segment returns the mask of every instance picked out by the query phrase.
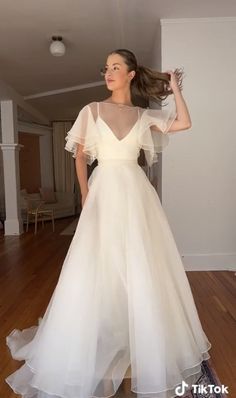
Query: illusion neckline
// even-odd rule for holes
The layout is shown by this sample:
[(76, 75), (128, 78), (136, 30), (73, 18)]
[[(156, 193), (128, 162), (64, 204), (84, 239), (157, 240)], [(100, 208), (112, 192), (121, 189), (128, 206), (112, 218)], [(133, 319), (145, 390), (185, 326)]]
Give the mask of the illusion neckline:
[(136, 125), (138, 124), (139, 120), (139, 115), (138, 118), (129, 131), (123, 138), (119, 139), (116, 135), (111, 128), (99, 114), (98, 116), (98, 120), (101, 120), (104, 124), (110, 131), (111, 135), (119, 142), (121, 142), (125, 140), (128, 136), (130, 136)]
[(120, 107), (125, 107), (134, 108), (138, 108), (138, 106), (124, 104), (112, 102), (105, 101), (101, 101), (98, 103), (102, 103), (116, 105)]

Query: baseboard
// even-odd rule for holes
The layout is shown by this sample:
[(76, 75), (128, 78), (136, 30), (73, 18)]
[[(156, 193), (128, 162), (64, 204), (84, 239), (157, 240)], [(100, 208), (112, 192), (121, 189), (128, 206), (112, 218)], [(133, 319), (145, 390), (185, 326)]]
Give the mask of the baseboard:
[(198, 254), (192, 255), (194, 254), (181, 255), (182, 260), (184, 267), (186, 271), (207, 271), (214, 270), (219, 271), (221, 270), (236, 271), (236, 253), (219, 253), (215, 254)]

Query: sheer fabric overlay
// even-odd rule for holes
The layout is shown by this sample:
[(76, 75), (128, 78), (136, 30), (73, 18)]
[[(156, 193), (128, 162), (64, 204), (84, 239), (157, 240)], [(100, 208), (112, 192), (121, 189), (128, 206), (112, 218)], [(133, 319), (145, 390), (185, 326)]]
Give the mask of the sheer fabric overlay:
[[(131, 390), (137, 393), (137, 398), (168, 398), (176, 396), (174, 387), (184, 381), (190, 385), (196, 382), (201, 373), (201, 361), (209, 358), (208, 350), (211, 346), (201, 326), (185, 271), (166, 217), (157, 194), (142, 168), (135, 161), (106, 160), (94, 168), (89, 180), (89, 191), (74, 235), (62, 268), (58, 282), (43, 318), (39, 325), (22, 331), (16, 329), (8, 336), (7, 341), (13, 358), (26, 361), (23, 365), (7, 378), (8, 384), (25, 398), (102, 398), (114, 395), (123, 379), (127, 368), (131, 363)], [(114, 148), (114, 157), (119, 145), (113, 137), (105, 135), (107, 144)], [(126, 139), (121, 146), (129, 146), (131, 141)]]
[[(173, 94), (168, 101), (168, 105), (161, 109), (142, 108), (137, 106), (120, 105), (109, 102), (93, 102), (83, 107), (79, 113), (71, 129), (67, 132), (65, 149), (72, 152), (75, 159), (79, 143), (83, 146), (83, 151), (86, 157), (87, 164), (91, 165), (97, 157), (97, 147), (100, 136), (97, 124), (98, 118), (104, 124), (104, 128), (108, 128), (113, 135), (120, 141), (124, 140), (128, 136), (135, 131), (136, 135), (138, 148), (144, 150), (146, 160), (149, 166), (158, 161), (158, 153), (162, 152), (169, 142), (169, 138), (168, 133), (172, 124), (176, 117), (176, 109)], [(157, 126), (161, 131), (155, 130), (152, 126)]]

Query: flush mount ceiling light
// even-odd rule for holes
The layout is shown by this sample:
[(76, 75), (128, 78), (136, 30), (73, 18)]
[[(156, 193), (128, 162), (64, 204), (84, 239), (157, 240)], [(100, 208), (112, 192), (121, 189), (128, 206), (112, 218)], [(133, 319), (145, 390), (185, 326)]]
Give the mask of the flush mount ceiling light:
[(52, 36), (52, 41), (50, 45), (50, 51), (53, 56), (63, 56), (65, 53), (66, 48), (65, 47), (64, 43), (62, 41), (62, 37), (60, 36)]

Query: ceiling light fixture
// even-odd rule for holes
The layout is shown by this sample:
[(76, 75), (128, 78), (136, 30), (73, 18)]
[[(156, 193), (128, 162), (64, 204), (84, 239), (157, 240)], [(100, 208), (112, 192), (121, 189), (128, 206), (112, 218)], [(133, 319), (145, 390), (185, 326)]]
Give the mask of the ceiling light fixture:
[(65, 47), (64, 43), (62, 41), (62, 37), (60, 36), (52, 36), (52, 41), (50, 45), (50, 51), (53, 56), (63, 56), (65, 53), (66, 48)]

